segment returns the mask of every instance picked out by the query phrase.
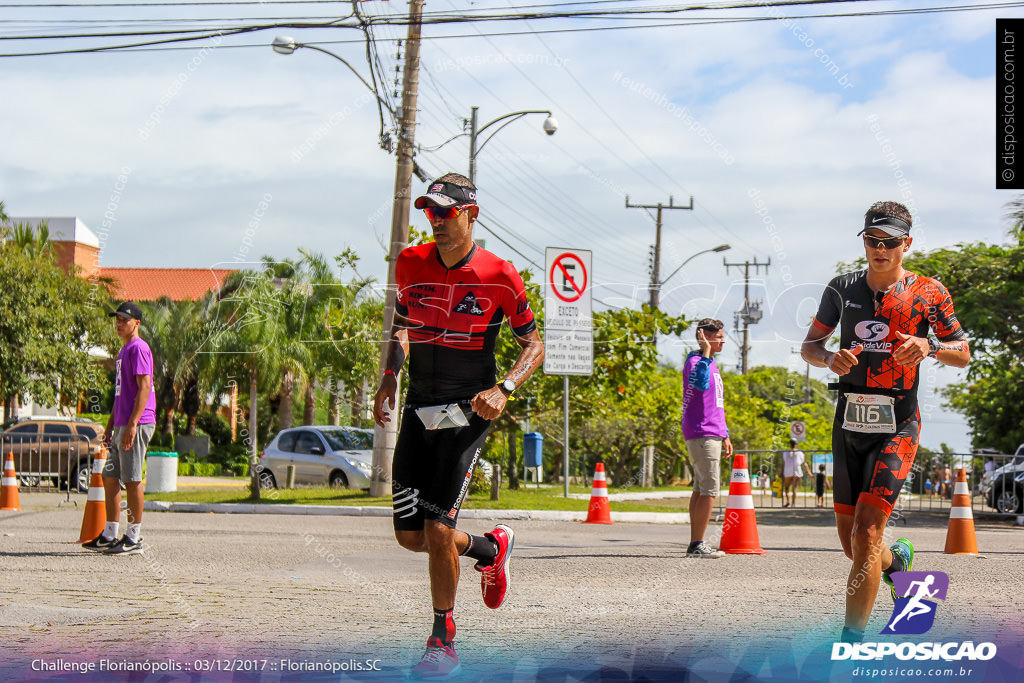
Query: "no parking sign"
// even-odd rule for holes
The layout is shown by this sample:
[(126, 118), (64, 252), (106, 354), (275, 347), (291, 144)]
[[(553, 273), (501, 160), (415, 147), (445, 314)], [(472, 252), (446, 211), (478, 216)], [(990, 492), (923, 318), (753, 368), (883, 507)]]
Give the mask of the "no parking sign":
[(796, 421), (791, 423), (790, 435), (791, 439), (799, 443), (805, 442), (806, 436), (806, 424), (801, 421)]
[(545, 286), (545, 346), (544, 373), (549, 374), (574, 375), (591, 375), (593, 371), (593, 344), (591, 286), (592, 281), (591, 264), (591, 251), (548, 247), (546, 251)]

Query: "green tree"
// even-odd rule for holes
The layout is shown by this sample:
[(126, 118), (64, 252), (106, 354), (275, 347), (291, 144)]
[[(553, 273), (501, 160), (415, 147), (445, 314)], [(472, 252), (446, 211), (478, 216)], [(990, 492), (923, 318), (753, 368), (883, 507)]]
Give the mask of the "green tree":
[[(89, 353), (96, 348), (117, 349), (116, 337), (103, 309), (109, 295), (103, 284), (82, 279), (73, 268), (69, 274), (54, 263), (53, 252), (46, 245), (46, 230), (39, 230), (29, 237), (24, 226), (9, 226), (6, 219), (0, 229), (0, 333), (0, 395), (10, 415), (15, 414), (18, 398), (29, 394), (40, 403), (61, 404), (76, 402), (84, 392), (102, 392), (108, 382), (97, 358)], [(16, 231), (20, 233), (25, 242), (7, 239)]]

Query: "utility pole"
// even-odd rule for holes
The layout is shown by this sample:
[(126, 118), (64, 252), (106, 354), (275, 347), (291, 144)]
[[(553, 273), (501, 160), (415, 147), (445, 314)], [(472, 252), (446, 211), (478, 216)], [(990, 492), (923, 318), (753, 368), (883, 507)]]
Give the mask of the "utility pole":
[(749, 340), (749, 326), (758, 323), (763, 315), (760, 301), (750, 301), (749, 294), (750, 268), (754, 266), (755, 274), (763, 267), (766, 273), (770, 264), (770, 257), (766, 263), (758, 262), (756, 256), (753, 262), (747, 261), (740, 263), (729, 263), (723, 258), (723, 264), (727, 269), (727, 274), (730, 267), (742, 268), (744, 273), (744, 307), (734, 315), (734, 326), (738, 327), (741, 320), (743, 324), (743, 338), (741, 350), (741, 371), (744, 376), (748, 374), (748, 353), (750, 349)]
[(691, 195), (688, 206), (675, 205), (671, 194), (668, 205), (660, 203), (653, 205), (630, 204), (628, 194), (625, 199), (626, 208), (656, 209), (656, 239), (654, 248), (650, 294), (650, 306), (655, 309), (659, 308), (661, 283), (660, 276), (660, 258), (662, 237), (663, 213), (664, 209), (693, 210), (693, 199)]
[[(414, 162), (414, 144), (417, 106), (421, 19), (424, 0), (410, 0), (409, 22), (403, 80), (403, 89), (399, 125), (391, 239), (388, 262), (388, 285), (385, 302), (382, 344), (378, 376), (382, 376), (386, 366), (394, 319), (396, 298), (395, 267), (399, 253), (408, 245), (411, 198), (410, 193)], [(399, 406), (396, 401), (396, 408), (385, 428), (376, 428), (375, 433), (370, 494), (375, 497), (390, 496), (392, 462), (397, 433)]]

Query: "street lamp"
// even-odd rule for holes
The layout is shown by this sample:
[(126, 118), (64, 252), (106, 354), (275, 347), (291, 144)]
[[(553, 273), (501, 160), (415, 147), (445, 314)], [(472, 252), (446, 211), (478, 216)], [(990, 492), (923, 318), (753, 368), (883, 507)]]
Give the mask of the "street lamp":
[(378, 95), (376, 89), (346, 60), (337, 54), (310, 44), (297, 43), (291, 36), (278, 36), (274, 38), (271, 46), (276, 53), (284, 55), (289, 55), (295, 52), (299, 48), (304, 48), (314, 50), (330, 56), (345, 64), (376, 97), (379, 103), (383, 104), (394, 117), (394, 111), (386, 101)]
[[(489, 141), (503, 128), (513, 122), (529, 114), (548, 114), (542, 126), (545, 133), (550, 136), (557, 132), (558, 124), (551, 111), (547, 110), (529, 110), (510, 113), (497, 118), (478, 128), (477, 119), (478, 107), (474, 106), (471, 111), (470, 125), (469, 180), (475, 184), (476, 166), (476, 156)], [(491, 126), (502, 121), (505, 121), (496, 129), (481, 143), (477, 145), (477, 137)]]
[(723, 244), (713, 248), (704, 250), (696, 253), (686, 259), (670, 274), (663, 280), (658, 283), (659, 288), (664, 285), (689, 262), (698, 256), (708, 253), (715, 252), (722, 252), (731, 249), (731, 245), (727, 244)]
[[(477, 121), (478, 107), (473, 106), (471, 112), (469, 135), (470, 139), (469, 162), (469, 180), (475, 184), (476, 166), (476, 156), (489, 141), (503, 128), (513, 122), (529, 114), (548, 114), (542, 126), (545, 133), (550, 136), (557, 132), (558, 124), (551, 111), (547, 110), (533, 110), (514, 112), (501, 116), (478, 128)], [(477, 145), (477, 138), (486, 130), (493, 125), (503, 121), (505, 122), (496, 129), (481, 143)]]

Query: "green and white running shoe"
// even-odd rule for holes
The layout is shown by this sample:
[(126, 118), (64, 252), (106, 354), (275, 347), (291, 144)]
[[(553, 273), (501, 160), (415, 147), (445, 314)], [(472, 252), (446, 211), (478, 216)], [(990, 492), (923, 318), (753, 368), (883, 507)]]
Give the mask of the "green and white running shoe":
[[(913, 562), (914, 550), (912, 543), (908, 539), (902, 538), (896, 541), (889, 549), (894, 555), (898, 555), (901, 559), (904, 567), (902, 571), (911, 571)], [(893, 582), (889, 575), (892, 568), (890, 565), (890, 569), (883, 571), (882, 576), (883, 581), (889, 586), (892, 599), (895, 603), (896, 597), (896, 590)]]

